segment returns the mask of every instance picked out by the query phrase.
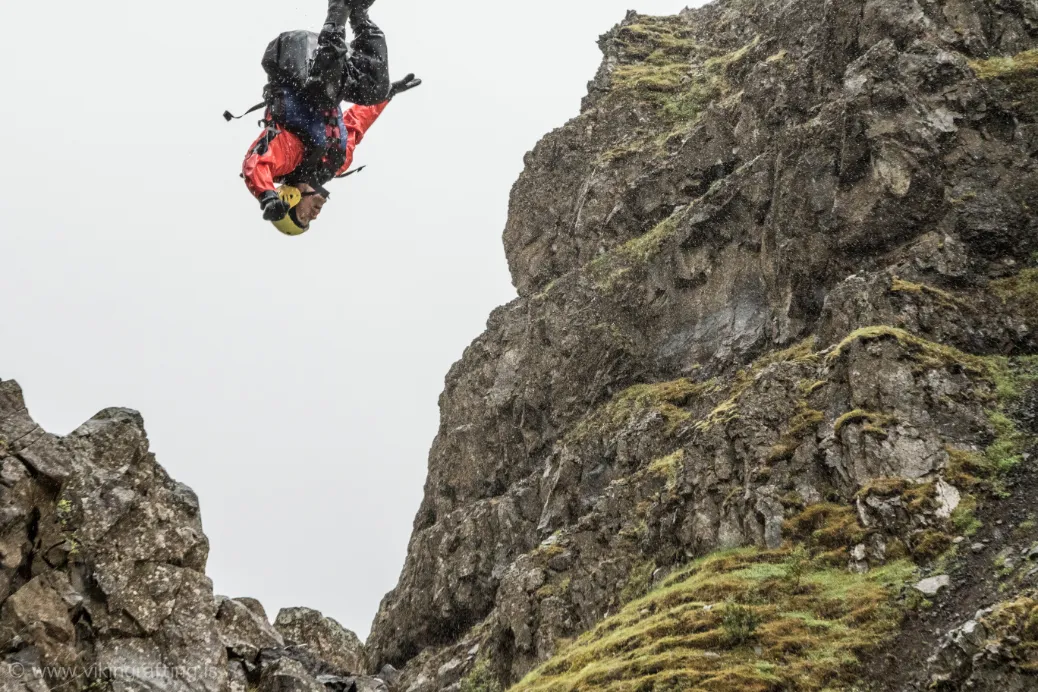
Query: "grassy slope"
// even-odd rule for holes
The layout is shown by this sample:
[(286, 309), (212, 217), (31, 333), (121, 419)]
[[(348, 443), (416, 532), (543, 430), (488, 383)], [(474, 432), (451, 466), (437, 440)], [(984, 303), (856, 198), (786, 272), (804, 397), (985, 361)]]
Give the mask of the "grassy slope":
[(916, 572), (911, 562), (898, 561), (861, 575), (809, 559), (800, 551), (764, 551), (748, 548), (712, 554), (686, 567), (648, 595), (627, 605), (620, 613), (603, 621), (513, 688), (517, 692), (675, 690), (701, 689), (748, 692), (784, 689), (823, 689), (852, 679), (859, 654), (880, 645), (898, 627), (903, 609), (899, 602), (902, 584)]

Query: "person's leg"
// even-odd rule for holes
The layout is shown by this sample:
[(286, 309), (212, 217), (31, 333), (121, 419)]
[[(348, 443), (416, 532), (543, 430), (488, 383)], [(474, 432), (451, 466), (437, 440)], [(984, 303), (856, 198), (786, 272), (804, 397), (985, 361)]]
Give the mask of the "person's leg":
[(351, 9), (350, 0), (328, 0), (328, 9), (325, 21), (318, 38), (318, 45), (310, 71), (304, 93), (314, 106), (322, 109), (337, 107), (340, 100), (340, 85), (349, 52), (346, 40), (346, 23), (350, 16)]
[(388, 63), (388, 50), (384, 33), (368, 17), (367, 8), (372, 3), (367, 0), (354, 0), (350, 21), (355, 37), (350, 46), (350, 54), (345, 63), (342, 79), (340, 96), (342, 100), (361, 105), (375, 105), (388, 99), (391, 84)]

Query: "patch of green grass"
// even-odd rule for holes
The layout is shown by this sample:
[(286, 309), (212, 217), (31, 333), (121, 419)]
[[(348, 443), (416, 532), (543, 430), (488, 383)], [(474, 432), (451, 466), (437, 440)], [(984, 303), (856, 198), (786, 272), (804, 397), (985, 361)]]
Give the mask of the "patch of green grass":
[(986, 411), (995, 439), (981, 452), (948, 447), (949, 462), (946, 475), (949, 481), (961, 488), (989, 490), (1002, 495), (1003, 476), (1022, 462), (1024, 452), (1038, 442), (1034, 436), (1021, 431), (1009, 414), (1013, 407), (1026, 391), (1038, 384), (1038, 359), (1032, 356), (1011, 359), (999, 356), (992, 356), (979, 359), (986, 370), (985, 377), (994, 386), (994, 396), (987, 399), (994, 407)]
[[(752, 387), (757, 375), (768, 366), (781, 362), (804, 363), (815, 363), (818, 359), (818, 354), (814, 352), (815, 337), (811, 336), (793, 346), (766, 354), (756, 360), (747, 368), (737, 371), (728, 390), (728, 397), (714, 408), (705, 418), (697, 422), (694, 427), (700, 433), (705, 432), (716, 426), (724, 425), (738, 419), (738, 399)], [(803, 421), (807, 427), (812, 424), (809, 420), (811, 413)], [(801, 432), (806, 428), (801, 427)]]
[(943, 555), (952, 545), (952, 537), (942, 530), (936, 529), (928, 529), (923, 531), (918, 535), (913, 537), (912, 555), (917, 561), (928, 562), (936, 559)]
[(593, 436), (606, 436), (619, 430), (625, 425), (641, 416), (654, 412), (659, 414), (664, 421), (666, 434), (672, 435), (681, 424), (687, 421), (692, 415), (684, 408), (714, 388), (715, 382), (696, 383), (686, 378), (681, 378), (673, 381), (634, 385), (617, 394), (607, 403), (583, 419), (567, 436), (567, 442), (576, 443)]
[(543, 599), (568, 593), (572, 584), (571, 578), (567, 576), (560, 580), (551, 582), (540, 587), (535, 594), (539, 599)]
[(587, 266), (588, 273), (599, 289), (607, 293), (613, 292), (623, 284), (625, 277), (629, 275), (633, 267), (644, 265), (657, 255), (669, 239), (676, 235), (679, 223), (688, 208), (679, 208), (648, 232), (632, 239), (608, 252), (595, 258)]
[(657, 64), (666, 64), (689, 57), (694, 53), (703, 50), (694, 39), (691, 27), (679, 17), (671, 16), (641, 16), (637, 22), (621, 27), (617, 34), (617, 40), (622, 46), (623, 57), (629, 60), (637, 60)]
[(633, 567), (630, 572), (626, 583), (620, 594), (620, 600), (621, 604), (625, 604), (643, 596), (648, 592), (652, 579), (652, 575), (655, 571), (657, 565), (652, 561), (646, 561)]
[(873, 478), (863, 486), (856, 494), (855, 498), (865, 498), (871, 495), (887, 498), (898, 496), (903, 506), (912, 514), (926, 513), (934, 511), (939, 506), (935, 482), (916, 482), (908, 479), (897, 477)]
[(848, 335), (827, 354), (826, 359), (827, 363), (832, 364), (839, 360), (851, 347), (860, 342), (887, 339), (893, 339), (912, 353), (914, 359), (922, 365), (931, 368), (947, 367), (953, 365), (957, 365), (974, 374), (988, 375), (988, 366), (983, 357), (968, 354), (951, 347), (921, 338), (903, 329), (886, 325), (876, 325), (856, 329)]
[(1007, 647), (1016, 667), (1025, 672), (1032, 674), (1038, 673), (1038, 600), (1035, 600), (1035, 594), (1031, 593), (996, 605), (993, 612), (983, 618), (982, 623), (992, 639), (996, 639)]
[(1000, 356), (989, 356), (981, 359), (986, 366), (988, 379), (994, 384), (996, 397), (1003, 403), (1012, 403), (1019, 399), (1030, 387), (1038, 383), (1038, 356), (1026, 356), (1011, 358)]
[(952, 512), (950, 518), (951, 524), (959, 534), (968, 537), (975, 535), (978, 530), (984, 525), (976, 516), (976, 511), (978, 504), (976, 498), (971, 495), (964, 495), (960, 500), (959, 504)]
[(578, 638), (513, 688), (516, 692), (672, 690), (708, 689), (723, 692), (762, 692), (781, 689), (814, 690), (835, 689), (859, 679), (858, 657), (882, 645), (897, 631), (904, 607), (896, 600), (903, 584), (915, 575), (915, 567), (901, 560), (861, 575), (810, 563), (796, 585), (786, 577), (790, 552), (746, 548), (718, 553), (696, 561), (667, 579), (664, 584)]
[(810, 433), (814, 432), (824, 419), (824, 414), (820, 411), (810, 408), (806, 401), (798, 402), (797, 411), (775, 445), (769, 450), (768, 461), (773, 462), (791, 458)]
[(859, 409), (855, 409), (840, 416), (834, 423), (834, 433), (838, 435), (847, 424), (864, 423), (863, 428), (864, 432), (873, 434), (883, 438), (887, 438), (886, 428), (897, 422), (895, 417), (887, 414), (872, 412)]
[(499, 680), (493, 671), (488, 659), (484, 658), (479, 660), (470, 672), (460, 682), (460, 692), (504, 692), (504, 688)]
[(855, 510), (849, 505), (833, 503), (817, 503), (809, 506), (783, 523), (783, 535), (805, 546), (821, 559), (832, 565), (846, 565), (849, 548), (862, 542), (868, 534), (859, 524)]
[[(985, 454), (997, 468), (1006, 470), (1018, 463), (1020, 455), (1027, 446), (1034, 443), (1033, 439), (1020, 433), (1007, 413), (1008, 408), (1026, 391), (1038, 382), (1038, 357), (1030, 356), (1011, 358), (1000, 356), (979, 356), (965, 353), (953, 347), (929, 341), (901, 329), (884, 325), (877, 325), (856, 330), (842, 340), (825, 358), (829, 364), (835, 363), (857, 342), (882, 339), (893, 339), (908, 350), (915, 361), (922, 367), (928, 369), (956, 367), (973, 376), (989, 382), (993, 387), (992, 395), (977, 392), (982, 399), (996, 406), (988, 413), (997, 438)], [(850, 412), (837, 421), (837, 425), (871, 414), (859, 410)]]
[(535, 565), (542, 567), (546, 566), (551, 559), (560, 555), (566, 552), (567, 549), (557, 543), (546, 544), (542, 544), (536, 547), (530, 554), (531, 559)]
[(711, 103), (723, 107), (741, 97), (730, 85), (729, 72), (731, 67), (742, 62), (758, 43), (757, 39), (739, 49), (730, 52), (698, 43), (694, 38), (692, 28), (684, 18), (640, 16), (634, 23), (620, 28), (617, 33), (618, 62), (611, 72), (611, 88), (604, 98), (603, 107), (631, 110), (632, 104), (637, 107), (641, 124), (634, 127), (598, 157), (603, 164), (632, 155), (658, 154), (677, 137), (682, 137), (691, 132)]
[(1032, 437), (1021, 432), (1014, 422), (1001, 411), (989, 411), (988, 417), (996, 433), (996, 438), (993, 443), (986, 448), (985, 453), (986, 458), (994, 468), (1003, 473), (1010, 471), (1022, 461), (1022, 455), (1033, 442)]
[(648, 466), (648, 472), (654, 474), (666, 477), (667, 481), (666, 487), (668, 491), (672, 491), (676, 488), (678, 475), (679, 470), (685, 458), (685, 453), (682, 448), (668, 455), (655, 460)]
[(1038, 268), (1029, 268), (1012, 277), (992, 281), (990, 285), (991, 291), (998, 297), (1004, 301), (1017, 301), (1033, 305), (1038, 305)]
[(806, 398), (810, 396), (823, 387), (828, 384), (828, 380), (816, 379), (805, 379), (798, 382), (797, 388), (799, 393)]
[(1014, 538), (1019, 539), (1026, 537), (1038, 527), (1038, 524), (1033, 517), (1035, 515), (1029, 515), (1029, 518), (1019, 524), (1014, 528), (1012, 533)]
[(946, 291), (924, 284), (907, 281), (895, 276), (892, 279), (889, 291), (897, 293), (909, 293), (923, 295), (928, 295), (936, 298), (939, 303), (947, 307), (960, 307), (964, 305), (963, 301)]
[(735, 51), (725, 54), (699, 44), (692, 38), (688, 26), (646, 17), (641, 23), (623, 27), (618, 35), (625, 49), (621, 57), (621, 63), (612, 71), (612, 85), (614, 92), (626, 96), (633, 96), (654, 106), (666, 123), (695, 122), (709, 104), (724, 97), (731, 89), (725, 75), (728, 67), (743, 60), (752, 48), (759, 44), (759, 38)]

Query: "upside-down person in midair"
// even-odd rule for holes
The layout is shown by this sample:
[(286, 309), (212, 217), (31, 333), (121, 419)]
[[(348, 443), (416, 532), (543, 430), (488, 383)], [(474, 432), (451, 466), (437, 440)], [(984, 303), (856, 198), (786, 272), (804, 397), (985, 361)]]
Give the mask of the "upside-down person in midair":
[[(356, 146), (393, 97), (422, 83), (411, 74), (399, 81), (391, 83), (388, 72), (388, 53), (384, 33), (369, 19), (368, 10), (375, 0), (329, 0), (327, 19), (319, 35), (304, 31), (284, 32), (268, 46), (262, 62), (270, 80), (264, 90), (264, 101), (253, 110), (266, 106), (265, 130), (248, 150), (241, 173), (250, 192), (259, 200), (264, 218), (286, 235), (300, 235), (319, 214), (329, 195), (325, 184), (348, 173)], [(347, 46), (345, 26), (349, 20), (355, 39)], [(344, 101), (355, 104), (344, 112), (339, 105)]]

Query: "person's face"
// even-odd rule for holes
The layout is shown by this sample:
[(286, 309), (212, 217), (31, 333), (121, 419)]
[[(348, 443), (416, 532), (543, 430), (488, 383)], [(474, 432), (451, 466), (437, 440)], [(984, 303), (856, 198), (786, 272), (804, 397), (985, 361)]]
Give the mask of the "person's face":
[[(327, 199), (319, 194), (307, 194), (295, 208), (295, 215), (299, 222), (304, 226), (309, 225), (311, 221), (317, 219)], [(304, 184), (299, 186), (300, 191), (304, 193), (311, 193), (315, 191), (309, 186)]]

